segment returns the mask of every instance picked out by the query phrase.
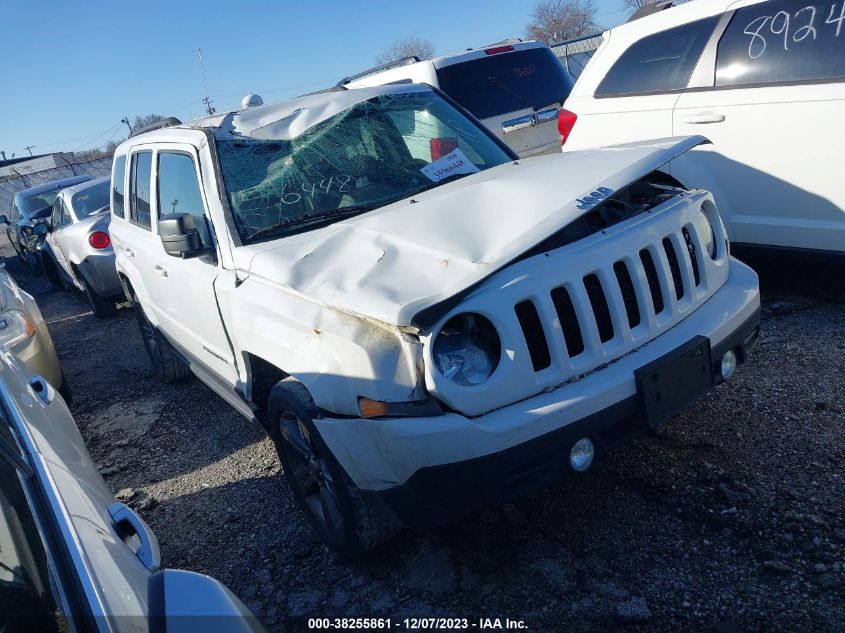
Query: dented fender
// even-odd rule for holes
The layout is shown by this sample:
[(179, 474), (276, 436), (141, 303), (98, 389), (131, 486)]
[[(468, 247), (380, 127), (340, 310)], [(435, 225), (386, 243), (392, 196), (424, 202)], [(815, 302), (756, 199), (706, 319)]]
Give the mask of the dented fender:
[(361, 395), (374, 400), (393, 402), (419, 401), (426, 397), (422, 377), (422, 346), (417, 337), (403, 328), (318, 303), (257, 275), (250, 275), (236, 287), (217, 287), (221, 313), (234, 348), (242, 354), (248, 353), (261, 358), (299, 381), (307, 388), (318, 407), (341, 415), (359, 415), (357, 400)]

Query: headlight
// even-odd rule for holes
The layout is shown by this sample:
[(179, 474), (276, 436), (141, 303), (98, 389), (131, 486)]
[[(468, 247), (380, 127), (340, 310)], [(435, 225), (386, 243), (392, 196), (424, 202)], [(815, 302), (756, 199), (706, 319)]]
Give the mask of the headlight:
[(706, 213), (700, 209), (698, 214), (693, 221), (697, 232), (701, 240), (704, 252), (708, 254), (711, 259), (715, 260), (717, 256), (717, 244), (714, 229)]
[(462, 386), (471, 386), (480, 384), (490, 377), (498, 365), (501, 353), (501, 345), (499, 336), (494, 326), (487, 318), (475, 313), (464, 313), (451, 318), (441, 330), (434, 341), (432, 354), (436, 367), (444, 377)]
[(30, 338), (35, 335), (36, 329), (32, 322), (24, 312), (12, 309), (0, 312), (0, 345), (10, 347)]

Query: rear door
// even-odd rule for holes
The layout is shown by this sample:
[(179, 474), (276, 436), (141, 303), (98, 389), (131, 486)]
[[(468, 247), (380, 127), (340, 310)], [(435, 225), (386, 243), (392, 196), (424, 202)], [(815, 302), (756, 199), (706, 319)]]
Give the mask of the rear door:
[(573, 82), (559, 60), (547, 46), (537, 44), (525, 48), (518, 45), (504, 45), (477, 52), (470, 58), (440, 66), (436, 70), (440, 89), (473, 114), (486, 126), (521, 156), (527, 156), (558, 151), (560, 142), (557, 130), (557, 115), (560, 107), (569, 95)]
[(712, 189), (732, 240), (737, 242), (825, 250), (845, 250), (845, 192), (841, 185), (842, 167), (845, 163), (845, 127), (841, 113), (845, 112), (845, 1), (796, 3), (792, 0), (772, 0), (758, 4), (747, 1), (734, 4), (735, 12), (724, 20), (724, 31), (712, 53), (709, 85), (688, 90), (680, 97), (674, 112), (674, 135), (705, 134), (714, 144), (696, 149), (672, 165), (672, 173), (687, 185)]
[(634, 40), (621, 54), (614, 53), (616, 38), (624, 39), (635, 23), (621, 32), (610, 31), (609, 40), (591, 61), (575, 89), (575, 93), (565, 104), (578, 117), (563, 148), (566, 151), (599, 147), (653, 138), (666, 138), (672, 136), (672, 112), (680, 94), (687, 86), (700, 56), (718, 20), (716, 15), (664, 29)]

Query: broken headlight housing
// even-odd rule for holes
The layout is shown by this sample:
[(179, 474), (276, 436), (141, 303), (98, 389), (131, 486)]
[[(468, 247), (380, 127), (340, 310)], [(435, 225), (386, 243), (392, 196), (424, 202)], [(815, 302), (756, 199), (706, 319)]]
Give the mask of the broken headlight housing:
[(717, 259), (718, 250), (715, 232), (712, 222), (702, 207), (693, 222), (697, 232), (700, 237), (702, 243), (702, 247), (705, 253), (713, 260)]
[(36, 332), (35, 326), (29, 316), (20, 310), (11, 309), (0, 312), (0, 346), (11, 347), (34, 336)]
[(443, 327), (433, 342), (432, 356), (436, 367), (444, 377), (462, 386), (472, 386), (480, 384), (490, 377), (498, 365), (501, 354), (501, 341), (498, 333), (489, 319), (477, 313), (464, 313), (452, 317)]

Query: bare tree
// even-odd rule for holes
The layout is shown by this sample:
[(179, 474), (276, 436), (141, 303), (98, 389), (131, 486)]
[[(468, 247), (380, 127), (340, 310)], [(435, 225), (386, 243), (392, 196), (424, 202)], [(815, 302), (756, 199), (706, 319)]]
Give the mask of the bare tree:
[(422, 59), (428, 59), (434, 56), (434, 47), (431, 41), (412, 35), (401, 38), (395, 41), (387, 48), (382, 51), (376, 58), (376, 64), (383, 64), (405, 57), (412, 56), (416, 56)]
[(646, 5), (655, 3), (658, 0), (623, 0), (623, 4), (632, 11), (636, 11)]
[(532, 19), (527, 28), (528, 37), (548, 43), (553, 43), (594, 33), (601, 30), (596, 21), (597, 10), (592, 0), (537, 0), (532, 15)]
[(144, 116), (136, 116), (131, 126), (133, 131), (163, 120), (167, 117), (157, 114), (149, 114)]

